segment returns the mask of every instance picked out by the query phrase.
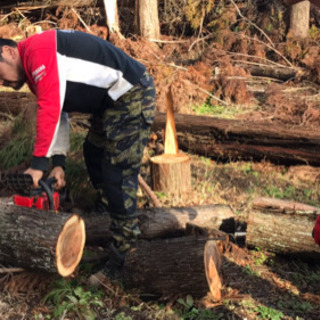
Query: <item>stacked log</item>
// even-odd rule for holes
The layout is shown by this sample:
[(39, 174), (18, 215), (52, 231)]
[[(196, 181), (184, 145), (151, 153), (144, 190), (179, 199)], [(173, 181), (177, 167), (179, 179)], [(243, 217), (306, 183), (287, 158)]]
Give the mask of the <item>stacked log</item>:
[(81, 260), (85, 243), (85, 226), (83, 221), (79, 216), (72, 214), (56, 214), (55, 212), (26, 208), (8, 204), (0, 201), (0, 260), (3, 264), (17, 266), (32, 270), (38, 270), (53, 273), (57, 273), (65, 277), (71, 275), (75, 270)]
[(277, 254), (291, 256), (318, 263), (320, 262), (320, 248), (314, 242), (312, 236), (312, 232), (317, 215), (320, 213), (320, 208), (300, 203), (300, 202), (261, 197), (254, 199), (251, 210), (248, 216), (246, 242), (249, 247), (258, 247)]

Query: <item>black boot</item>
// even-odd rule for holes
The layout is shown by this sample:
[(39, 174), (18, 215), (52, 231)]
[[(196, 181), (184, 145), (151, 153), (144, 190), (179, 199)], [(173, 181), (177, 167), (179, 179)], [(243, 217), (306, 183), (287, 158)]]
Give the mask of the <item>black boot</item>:
[(125, 258), (125, 252), (119, 252), (119, 250), (113, 245), (115, 244), (111, 244), (109, 247), (109, 258), (105, 265), (104, 270), (103, 268), (103, 273), (107, 276), (112, 280), (120, 280), (122, 279), (122, 275)]

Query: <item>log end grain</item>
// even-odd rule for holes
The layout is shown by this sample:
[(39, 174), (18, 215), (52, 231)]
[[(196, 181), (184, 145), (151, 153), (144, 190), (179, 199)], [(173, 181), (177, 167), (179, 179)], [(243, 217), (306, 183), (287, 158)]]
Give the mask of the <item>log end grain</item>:
[(204, 253), (204, 260), (205, 272), (210, 292), (213, 298), (217, 301), (221, 300), (221, 294), (222, 282), (219, 273), (222, 263), (222, 259), (221, 254), (217, 245), (217, 242), (212, 240), (208, 240), (205, 246)]
[(77, 215), (72, 215), (67, 221), (63, 227), (58, 239), (56, 247), (56, 259), (57, 271), (61, 276), (66, 277), (72, 274), (78, 265), (82, 257), (84, 247), (85, 243), (85, 224), (83, 220)]

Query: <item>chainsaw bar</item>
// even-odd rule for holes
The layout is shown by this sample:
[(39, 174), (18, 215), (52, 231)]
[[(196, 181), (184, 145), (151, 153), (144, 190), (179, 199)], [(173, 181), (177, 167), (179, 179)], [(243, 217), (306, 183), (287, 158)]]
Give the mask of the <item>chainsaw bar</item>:
[(19, 173), (16, 173), (12, 174), (7, 174), (3, 179), (7, 187), (13, 191), (18, 193), (22, 195), (29, 195), (31, 192), (33, 188), (33, 179), (31, 175), (29, 174)]

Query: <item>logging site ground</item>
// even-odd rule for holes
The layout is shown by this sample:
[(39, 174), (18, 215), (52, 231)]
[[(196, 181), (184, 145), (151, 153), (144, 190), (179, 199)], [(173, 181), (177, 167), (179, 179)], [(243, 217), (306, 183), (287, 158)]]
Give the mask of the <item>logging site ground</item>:
[[(298, 202), (320, 208), (320, 162), (319, 158), (320, 92), (320, 9), (312, 5), (310, 11), (310, 25), (308, 38), (296, 41), (289, 29), (290, 21), (289, 7), (281, 0), (261, 1), (159, 1), (160, 36), (158, 40), (148, 40), (134, 31), (135, 9), (131, 1), (117, 0), (121, 34), (109, 34), (110, 41), (146, 66), (154, 78), (157, 92), (157, 112), (166, 113), (166, 91), (171, 89), (175, 114), (206, 118), (207, 123), (214, 125), (220, 120), (226, 120), (226, 126), (211, 135), (215, 147), (201, 149), (209, 137), (192, 132), (193, 120), (185, 124), (183, 130), (177, 125), (178, 140), (181, 153), (188, 153), (191, 158), (191, 189), (188, 193), (177, 196), (163, 192), (153, 191), (162, 207), (187, 207), (220, 204), (230, 206), (237, 222), (238, 234), (245, 232), (253, 202), (260, 197)], [(246, 245), (245, 236), (236, 237), (234, 232), (225, 251), (221, 276), (222, 284), (220, 300), (215, 300), (209, 293), (201, 298), (194, 297), (190, 294), (165, 297), (147, 297), (138, 288), (131, 290), (105, 279), (93, 286), (91, 275), (96, 272), (97, 260), (83, 259), (73, 276), (66, 278), (30, 270), (15, 272), (19, 265), (7, 265), (1, 259), (0, 278), (0, 319), (16, 320), (65, 319), (168, 320), (191, 319), (213, 319), (320, 320), (320, 260), (298, 258), (287, 253), (279, 254), (262, 247)], [(34, 6), (32, 1), (19, 1), (19, 7), (9, 6), (15, 1), (4, 1), (7, 5), (0, 5), (0, 37), (23, 40), (34, 26), (41, 26), (42, 30), (57, 28), (82, 30), (104, 38), (108, 36), (103, 5), (96, 1), (92, 7), (79, 7), (76, 1), (69, 0), (68, 4)], [(0, 164), (1, 176), (11, 172), (23, 172), (30, 164), (35, 127), (36, 100), (24, 86), (20, 91), (4, 90), (0, 92)], [(71, 150), (67, 158), (66, 175), (68, 190), (68, 201), (62, 205), (62, 211), (89, 210), (95, 194), (87, 175), (82, 154), (82, 144), (88, 128), (88, 117), (78, 114), (70, 114)], [(164, 128), (157, 127), (151, 132), (140, 175), (151, 188), (150, 158), (164, 152)], [(151, 208), (156, 205), (145, 189), (140, 187), (138, 191), (138, 208)], [(280, 237), (290, 240), (295, 237), (297, 224), (286, 225)], [(106, 248), (102, 247), (86, 247), (84, 257), (103, 255)], [(12, 194), (1, 184), (1, 197), (8, 198)], [(309, 231), (307, 236), (313, 251), (319, 253)], [(259, 145), (251, 142), (256, 140), (272, 142)]]

